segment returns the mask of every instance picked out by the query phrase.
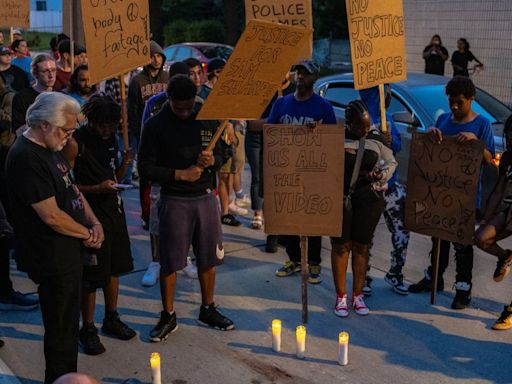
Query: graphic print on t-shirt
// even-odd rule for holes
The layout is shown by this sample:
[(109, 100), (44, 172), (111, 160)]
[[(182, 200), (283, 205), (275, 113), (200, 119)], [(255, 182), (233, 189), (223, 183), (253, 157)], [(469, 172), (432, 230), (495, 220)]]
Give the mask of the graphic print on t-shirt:
[(292, 116), (288, 114), (282, 115), (279, 122), (282, 124), (291, 125), (305, 125), (310, 124), (315, 122), (315, 119), (311, 117), (303, 116)]

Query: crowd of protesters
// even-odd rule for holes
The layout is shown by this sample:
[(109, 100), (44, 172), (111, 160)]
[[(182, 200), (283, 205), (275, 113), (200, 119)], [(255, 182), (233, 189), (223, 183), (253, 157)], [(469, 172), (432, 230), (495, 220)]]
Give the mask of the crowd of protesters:
[[(229, 121), (224, 135), (211, 150), (208, 146), (221, 122), (195, 119), (227, 62), (219, 58), (211, 60), (205, 68), (194, 57), (174, 64), (164, 71), (165, 53), (155, 41), (150, 42), (150, 64), (128, 78), (128, 148), (120, 132), (121, 106), (119, 78), (91, 84), (85, 49), (76, 45), (72, 53), (70, 41), (62, 34), (52, 40), (52, 55), (42, 53), (32, 58), (20, 33), (11, 46), (0, 45), (0, 310), (31, 310), (40, 306), (44, 325), (45, 383), (52, 383), (66, 373), (76, 372), (79, 344), (86, 354), (97, 355), (106, 352), (94, 323), (97, 289), (103, 290), (105, 303), (102, 332), (125, 341), (135, 337), (136, 332), (123, 322), (118, 311), (119, 277), (134, 268), (121, 191), (129, 185), (139, 187), (142, 224), (151, 233), (151, 260), (141, 282), (144, 287), (160, 284), (162, 307), (159, 320), (148, 336), (155, 342), (164, 340), (179, 327), (174, 304), (178, 270), (199, 281), (201, 292), (198, 322), (220, 330), (233, 330), (236, 324), (217, 309), (214, 296), (216, 268), (225, 261), (221, 225), (241, 226), (238, 216), (255, 212), (250, 227), (257, 231), (264, 227), (262, 183), (262, 131), (264, 123), (304, 125), (316, 130), (318, 124), (336, 124), (333, 106), (312, 90), (320, 69), (313, 61), (301, 61), (292, 67), (283, 85), (285, 97), (277, 94), (259, 121)], [(335, 289), (334, 314), (340, 317), (348, 316), (351, 308), (357, 315), (368, 315), (370, 311), (363, 298), (370, 293), (369, 260), (375, 229), (382, 214), (392, 235), (391, 263), (384, 280), (400, 295), (431, 290), (432, 268), (428, 268), (422, 281), (406, 287), (403, 274), (410, 234), (404, 228), (405, 187), (397, 181), (395, 156), (401, 149), (401, 137), (389, 114), (387, 130), (381, 128), (379, 91), (375, 88), (360, 92), (360, 99), (350, 102), (345, 111), (345, 142), (343, 232), (332, 238), (331, 264)], [(441, 115), (427, 134), (435, 143), (447, 136), (455, 136), (459, 142), (482, 140), (485, 144), (483, 163), (490, 163), (495, 151), (490, 122), (471, 108), (476, 88), (467, 76), (467, 61), (475, 60), (465, 39), (451, 59), (457, 75), (445, 86), (451, 112)], [(512, 252), (500, 247), (496, 242), (512, 234), (512, 203), (506, 189), (511, 181), (512, 153), (506, 151), (499, 166), (499, 179), (475, 237), (477, 247), (498, 257), (494, 281), (502, 281), (512, 266)], [(473, 247), (454, 243), (457, 267), (456, 294), (451, 308), (464, 309), (470, 304), (472, 287)], [(267, 236), (266, 252), (275, 252), (278, 244), (284, 245), (289, 259), (275, 273), (278, 277), (288, 277), (301, 270), (299, 236)], [(38, 297), (16, 292), (9, 277), (11, 253), (15, 257), (18, 269), (25, 272), (38, 286)], [(309, 237), (308, 282), (321, 284), (321, 237)], [(424, 53), (428, 71), (440, 71), (449, 55), (436, 34)], [(442, 242), (437, 290), (444, 290), (443, 275), (449, 260), (450, 242)], [(494, 324), (493, 329), (512, 329), (512, 302)], [(251, 172), (250, 199), (243, 193), (241, 177), (247, 156)], [(350, 301), (347, 288), (347, 270), (350, 256), (353, 275)], [(506, 143), (512, 145), (512, 117), (505, 124)], [(392, 93), (386, 87), (387, 107)], [(468, 60), (461, 65), (461, 54)]]

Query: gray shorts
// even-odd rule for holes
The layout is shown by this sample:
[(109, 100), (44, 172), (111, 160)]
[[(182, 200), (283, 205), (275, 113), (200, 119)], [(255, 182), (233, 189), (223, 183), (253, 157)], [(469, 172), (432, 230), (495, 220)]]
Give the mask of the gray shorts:
[(158, 209), (158, 205), (160, 198), (160, 193), (161, 187), (158, 185), (152, 185), (150, 193), (150, 211), (149, 226), (149, 230), (150, 234), (158, 236), (159, 234), (159, 226)]
[(224, 249), (222, 243), (222, 235), (219, 210), (216, 198), (213, 193), (197, 197), (178, 197), (161, 195), (158, 209), (159, 215), (159, 232), (160, 236), (159, 245), (160, 262), (162, 273), (167, 274), (182, 270), (187, 264), (187, 258), (190, 245), (192, 245), (196, 260), (198, 269), (204, 270), (220, 264), (224, 256)]

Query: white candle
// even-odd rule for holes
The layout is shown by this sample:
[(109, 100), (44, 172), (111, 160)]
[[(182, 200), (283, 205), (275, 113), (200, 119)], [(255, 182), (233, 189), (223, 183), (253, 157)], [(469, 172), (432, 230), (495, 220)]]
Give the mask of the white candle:
[(160, 358), (160, 354), (155, 352), (151, 354), (150, 359), (150, 364), (152, 371), (152, 384), (161, 384), (161, 373)]
[(347, 365), (348, 363), (348, 356), (349, 338), (349, 334), (346, 332), (341, 332), (339, 335), (339, 350), (338, 363), (343, 366)]
[(297, 358), (302, 359), (306, 358), (305, 357), (306, 334), (306, 329), (305, 327), (301, 325), (296, 327), (296, 354)]
[(278, 352), (282, 351), (281, 350), (281, 335), (282, 325), (281, 320), (275, 319), (272, 322), (272, 347), (273, 351)]

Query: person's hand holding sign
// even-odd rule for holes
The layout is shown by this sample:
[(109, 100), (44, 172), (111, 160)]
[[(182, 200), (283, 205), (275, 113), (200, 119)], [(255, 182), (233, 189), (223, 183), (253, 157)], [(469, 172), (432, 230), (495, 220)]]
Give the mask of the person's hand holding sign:
[(427, 135), (431, 141), (432, 140), (435, 143), (440, 144), (442, 141), (443, 137), (442, 133), (438, 128), (434, 127), (432, 127), (427, 131)]
[(213, 166), (215, 162), (215, 159), (212, 151), (202, 151), (198, 158), (198, 159), (197, 163), (199, 167), (206, 168)]
[(176, 170), (175, 173), (175, 179), (179, 181), (195, 182), (196, 181), (200, 178), (202, 173), (204, 169), (199, 166), (195, 165), (183, 170)]
[(469, 132), (460, 132), (455, 136), (456, 142), (460, 143), (461, 142), (476, 140), (478, 140), (477, 136), (473, 133)]

